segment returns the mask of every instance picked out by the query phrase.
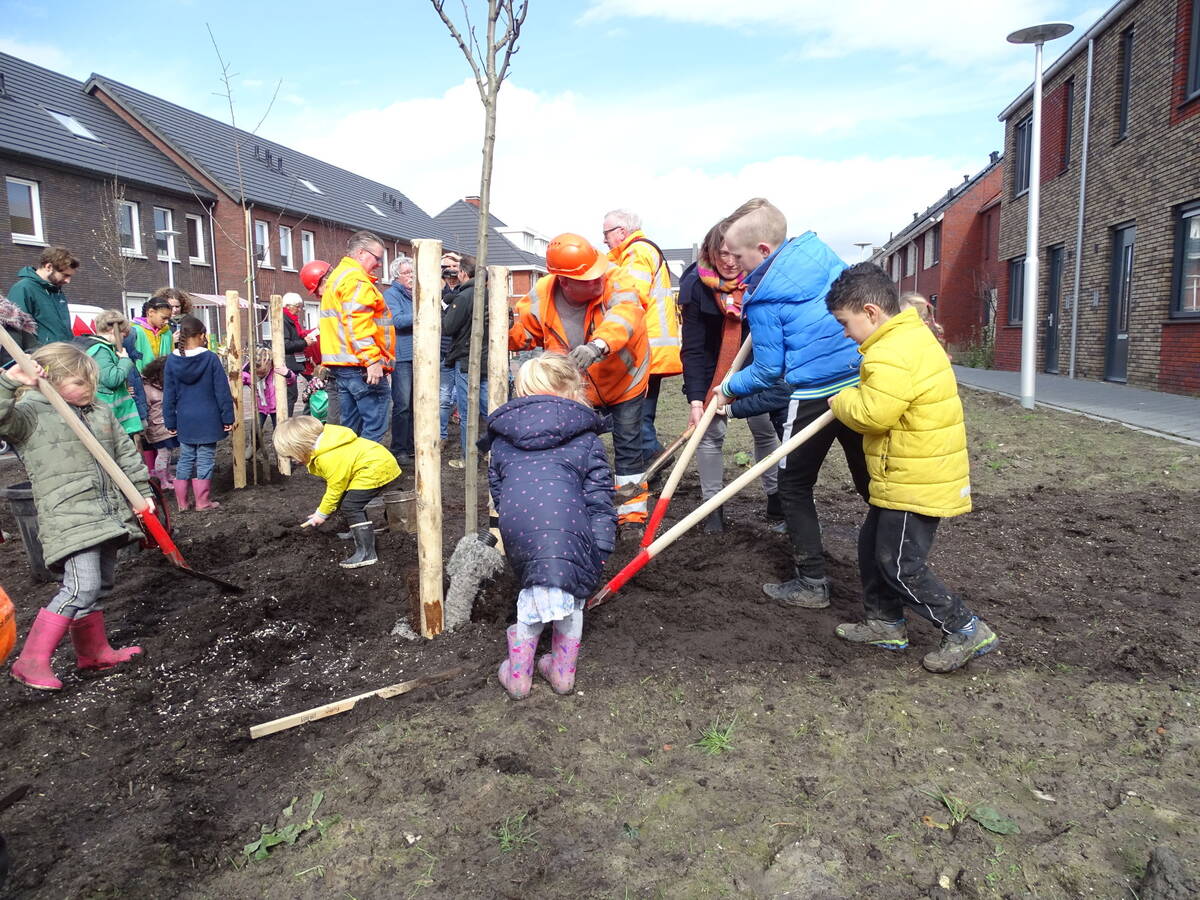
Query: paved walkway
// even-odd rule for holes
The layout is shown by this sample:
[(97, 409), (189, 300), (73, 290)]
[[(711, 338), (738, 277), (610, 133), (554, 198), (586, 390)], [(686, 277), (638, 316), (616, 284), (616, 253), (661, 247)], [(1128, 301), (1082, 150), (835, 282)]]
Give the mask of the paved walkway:
[[(1200, 398), (1146, 390), (1107, 382), (1038, 373), (1035, 382), (1035, 401), (1037, 405), (1077, 412), (1099, 419), (1118, 422), (1137, 429), (1200, 445)], [(1020, 372), (977, 369), (955, 365), (954, 370), (961, 385), (1020, 398)]]

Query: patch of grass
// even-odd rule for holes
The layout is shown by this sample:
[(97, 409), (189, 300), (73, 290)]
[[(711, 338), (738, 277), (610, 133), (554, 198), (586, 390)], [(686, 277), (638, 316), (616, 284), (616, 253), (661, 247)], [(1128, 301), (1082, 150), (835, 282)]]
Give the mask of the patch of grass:
[(970, 812), (970, 806), (964, 801), (937, 788), (933, 791), (921, 791), (927, 796), (943, 805), (950, 814), (954, 824), (960, 824), (966, 819)]
[(530, 847), (535, 848), (540, 846), (534, 837), (538, 832), (528, 820), (528, 813), (523, 812), (505, 817), (492, 835), (498, 840), (500, 851), (506, 853), (523, 850)]
[(700, 739), (690, 746), (711, 755), (716, 755), (733, 750), (732, 736), (737, 720), (737, 714), (723, 729), (718, 720), (702, 729)]

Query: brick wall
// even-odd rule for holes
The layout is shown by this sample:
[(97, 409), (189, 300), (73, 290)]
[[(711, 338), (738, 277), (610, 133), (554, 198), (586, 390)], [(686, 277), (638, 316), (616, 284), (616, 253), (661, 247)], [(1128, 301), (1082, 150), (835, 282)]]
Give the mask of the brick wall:
[[(1104, 379), (1109, 329), (1114, 228), (1132, 223), (1136, 225), (1127, 375), (1129, 384), (1155, 389), (1193, 392), (1183, 374), (1200, 366), (1200, 347), (1183, 336), (1194, 330), (1171, 319), (1171, 297), (1177, 210), (1181, 204), (1200, 199), (1200, 179), (1196, 149), (1200, 144), (1200, 115), (1180, 116), (1176, 94), (1177, 61), (1179, 54), (1180, 0), (1142, 0), (1096, 39), (1084, 241), (1082, 246), (1076, 375), (1087, 378)], [(1085, 49), (1045, 84), (1048, 96), (1071, 77), (1075, 80), (1070, 164), (1066, 171), (1045, 180), (1042, 190), (1040, 232), (1038, 368), (1044, 368), (1044, 314), (1048, 284), (1046, 248), (1060, 244), (1065, 248), (1058, 365), (1063, 374), (1068, 371), (1074, 275), (1087, 54)], [(1005, 175), (1000, 252), (1002, 261), (1025, 255), (1027, 196), (1013, 197), (1013, 172)], [(1021, 328), (1007, 326), (1008, 265), (1001, 269), (997, 337), (997, 366), (1019, 368)], [(1122, 34), (1132, 26), (1135, 32), (1127, 137), (1118, 141)], [(1006, 122), (1006, 152), (1014, 160), (1014, 124), (1029, 112), (1028, 102)]]
[[(81, 263), (66, 292), (70, 302), (123, 310), (120, 277), (111, 263), (99, 224), (112, 195), (111, 183), (90, 175), (47, 167), (0, 155), (0, 174), (38, 182), (44, 235), (48, 245), (68, 247)], [(126, 184), (124, 199), (138, 203), (142, 255), (126, 258), (124, 287), (127, 292), (148, 294), (168, 284), (167, 262), (156, 259), (153, 210), (156, 205), (173, 211), (174, 229), (184, 233), (176, 237), (176, 254), (181, 260), (173, 266), (176, 285), (188, 290), (212, 293), (212, 266), (189, 264), (184, 214), (207, 215), (204, 207), (196, 197), (186, 197)], [(7, 292), (21, 266), (37, 264), (42, 248), (12, 242), (6, 191), (0, 191), (0, 290)], [(111, 274), (105, 271), (101, 263), (109, 266)]]

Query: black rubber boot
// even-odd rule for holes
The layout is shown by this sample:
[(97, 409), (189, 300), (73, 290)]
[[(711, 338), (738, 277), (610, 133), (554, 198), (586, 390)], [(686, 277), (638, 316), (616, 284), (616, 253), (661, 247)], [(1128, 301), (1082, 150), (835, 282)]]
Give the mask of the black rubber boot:
[(766, 495), (766, 510), (765, 515), (768, 520), (775, 521), (783, 520), (783, 507), (778, 492)]
[(377, 560), (375, 545), (375, 534), (370, 521), (352, 525), (350, 531), (354, 538), (355, 552), (352, 556), (340, 563), (340, 567), (348, 569), (357, 568), (375, 564)]
[(723, 533), (725, 530), (725, 524), (723, 514), (723, 508), (718, 508), (711, 513), (703, 522), (702, 527), (702, 532), (706, 534), (712, 534)]

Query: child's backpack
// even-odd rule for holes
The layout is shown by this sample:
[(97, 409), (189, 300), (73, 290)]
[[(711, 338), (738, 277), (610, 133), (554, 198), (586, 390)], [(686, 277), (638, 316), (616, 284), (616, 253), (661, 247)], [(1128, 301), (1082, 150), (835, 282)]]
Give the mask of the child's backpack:
[(313, 392), (309, 398), (309, 408), (310, 414), (324, 424), (327, 420), (328, 408), (328, 394), (326, 390), (322, 389)]

